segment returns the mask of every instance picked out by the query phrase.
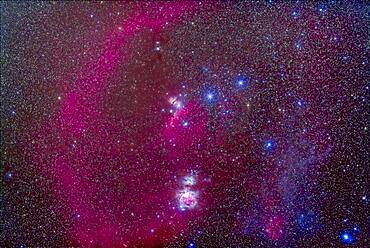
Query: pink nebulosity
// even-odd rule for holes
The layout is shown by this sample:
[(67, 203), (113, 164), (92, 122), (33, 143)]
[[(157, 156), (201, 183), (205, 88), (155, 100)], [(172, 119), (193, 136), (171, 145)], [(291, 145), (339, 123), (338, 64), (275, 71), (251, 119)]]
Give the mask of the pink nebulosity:
[(267, 225), (266, 223), (265, 231), (268, 237), (273, 240), (277, 240), (280, 239), (283, 234), (284, 230), (283, 231), (284, 225), (284, 219), (282, 216), (278, 215), (274, 216), (273, 216), (269, 219)]
[[(115, 142), (114, 133), (120, 132), (118, 127), (107, 119), (101, 110), (102, 92), (108, 83), (110, 77), (119, 63), (125, 60), (122, 47), (141, 30), (150, 28), (158, 32), (166, 25), (179, 19), (183, 14), (195, 11), (197, 6), (195, 1), (184, 2), (180, 1), (168, 3), (150, 3), (145, 6), (136, 8), (120, 27), (114, 29), (107, 39), (105, 51), (98, 57), (96, 61), (80, 71), (80, 79), (74, 88), (67, 92), (64, 98), (56, 125), (60, 127), (59, 137), (62, 144), (55, 145), (54, 149), (57, 153), (47, 170), (52, 171), (55, 184), (56, 199), (63, 199), (66, 205), (62, 210), (65, 219), (75, 218), (74, 224), (70, 229), (71, 236), (83, 247), (98, 245), (105, 247), (124, 247), (129, 244), (149, 244), (162, 243), (174, 236), (185, 224), (184, 215), (180, 214), (176, 206), (176, 185), (170, 182), (163, 186), (171, 177), (171, 171), (162, 175), (155, 175), (154, 171), (141, 176), (141, 180), (136, 182), (134, 172), (128, 172), (126, 176), (113, 180), (104, 180), (100, 182), (92, 180), (104, 170), (104, 162), (127, 155), (122, 164), (127, 163), (131, 155), (126, 152), (130, 148), (126, 142), (119, 143)], [(204, 134), (203, 124), (196, 127), (190, 127), (189, 140), (179, 141), (178, 130), (165, 130), (163, 134), (165, 138), (172, 137), (178, 146), (188, 146), (194, 139), (201, 138)], [(179, 121), (187, 112), (197, 110), (196, 104), (189, 104), (182, 114), (172, 120), (175, 127)], [(153, 154), (151, 160), (161, 160), (151, 150), (150, 145), (144, 153)], [(156, 219), (150, 220), (149, 216), (156, 216), (157, 209), (162, 214), (160, 221)], [(117, 191), (121, 184), (125, 185), (126, 194)], [(181, 171), (181, 163), (178, 168), (174, 167), (174, 172)], [(95, 162), (98, 157), (104, 159), (100, 162)], [(171, 154), (167, 159), (171, 160), (175, 154)], [(156, 146), (157, 141), (153, 140), (152, 146)], [(132, 158), (128, 163), (136, 163)], [(186, 204), (193, 205), (186, 199)], [(72, 147), (73, 153), (67, 151)], [(156, 168), (152, 165), (151, 170)]]
[[(206, 125), (208, 120), (207, 112), (198, 104), (194, 101), (191, 101), (184, 106), (180, 109), (176, 110), (173, 116), (170, 116), (167, 122), (167, 125), (163, 132), (163, 135), (168, 143), (168, 147), (171, 151), (171, 155), (170, 153), (169, 156), (174, 157), (180, 157), (183, 155), (184, 149), (186, 149), (197, 141), (202, 140), (207, 134), (207, 129)], [(183, 126), (185, 121), (188, 125)]]

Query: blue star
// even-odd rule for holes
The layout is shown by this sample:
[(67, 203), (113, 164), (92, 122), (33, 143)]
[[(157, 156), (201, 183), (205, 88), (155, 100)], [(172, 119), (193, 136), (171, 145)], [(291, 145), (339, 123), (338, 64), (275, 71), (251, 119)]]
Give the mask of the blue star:
[(237, 88), (240, 89), (245, 89), (248, 85), (250, 80), (249, 79), (249, 78), (243, 75), (240, 75), (236, 78), (235, 83)]
[(299, 14), (300, 13), (296, 10), (295, 9), (292, 13), (293, 18), (294, 17), (297, 17)]
[(301, 50), (300, 49), (302, 48), (301, 41), (296, 42), (296, 45), (295, 45), (297, 49)]
[(341, 232), (340, 236), (341, 240), (344, 244), (352, 244), (354, 241), (353, 235), (349, 232), (348, 231), (345, 231)]
[(210, 88), (206, 90), (204, 94), (204, 99), (205, 103), (212, 105), (216, 103), (217, 103), (218, 99), (218, 93), (216, 89), (214, 88)]
[(11, 178), (13, 177), (12, 171), (11, 173), (10, 171), (6, 173), (6, 177), (10, 179)]
[(192, 241), (188, 244), (188, 248), (195, 248), (196, 246), (194, 241)]
[(298, 99), (300, 100), (297, 100), (297, 103), (298, 107), (303, 107), (304, 105), (304, 101), (302, 99)]
[(16, 116), (16, 111), (15, 110), (11, 110), (10, 112), (11, 116)]
[(275, 148), (275, 144), (273, 140), (268, 140), (264, 143), (264, 147), (266, 151), (271, 151)]
[(326, 12), (327, 8), (325, 5), (321, 4), (318, 8), (318, 10), (320, 14), (324, 14)]

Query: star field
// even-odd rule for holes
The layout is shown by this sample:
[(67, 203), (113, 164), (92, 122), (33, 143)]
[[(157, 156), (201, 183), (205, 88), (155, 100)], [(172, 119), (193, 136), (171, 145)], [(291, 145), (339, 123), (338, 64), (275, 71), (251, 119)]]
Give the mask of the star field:
[(35, 2), (9, 2), (1, 2), (1, 166), (2, 176), (1, 247), (369, 247), (369, 94), (368, 7), (365, 3), (330, 1), (320, 3), (267, 1), (229, 1)]

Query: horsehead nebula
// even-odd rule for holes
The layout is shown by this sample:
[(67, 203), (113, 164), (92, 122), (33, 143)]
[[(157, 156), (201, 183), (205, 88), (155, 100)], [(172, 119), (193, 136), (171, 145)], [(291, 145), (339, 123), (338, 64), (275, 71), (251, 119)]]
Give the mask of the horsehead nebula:
[(334, 1), (318, 3), (288, 2), (162, 1), (102, 2), (3, 2), (1, 6), (2, 96), (2, 160), (4, 204), (4, 224), (1, 247), (337, 247), (351, 245), (367, 248), (368, 218), (367, 214), (369, 194), (367, 185), (368, 147), (368, 98), (369, 94), (367, 14), (365, 3), (338, 3)]

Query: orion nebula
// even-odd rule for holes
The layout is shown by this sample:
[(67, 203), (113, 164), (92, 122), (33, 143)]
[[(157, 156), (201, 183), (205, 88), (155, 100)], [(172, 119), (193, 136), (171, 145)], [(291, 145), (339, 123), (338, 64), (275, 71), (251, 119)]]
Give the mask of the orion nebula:
[(2, 198), (1, 247), (268, 247), (369, 247), (369, 209), (369, 5), (364, 2), (350, 1), (304, 2), (300, 1), (131, 1), (57, 2), (1, 1), (1, 142)]

